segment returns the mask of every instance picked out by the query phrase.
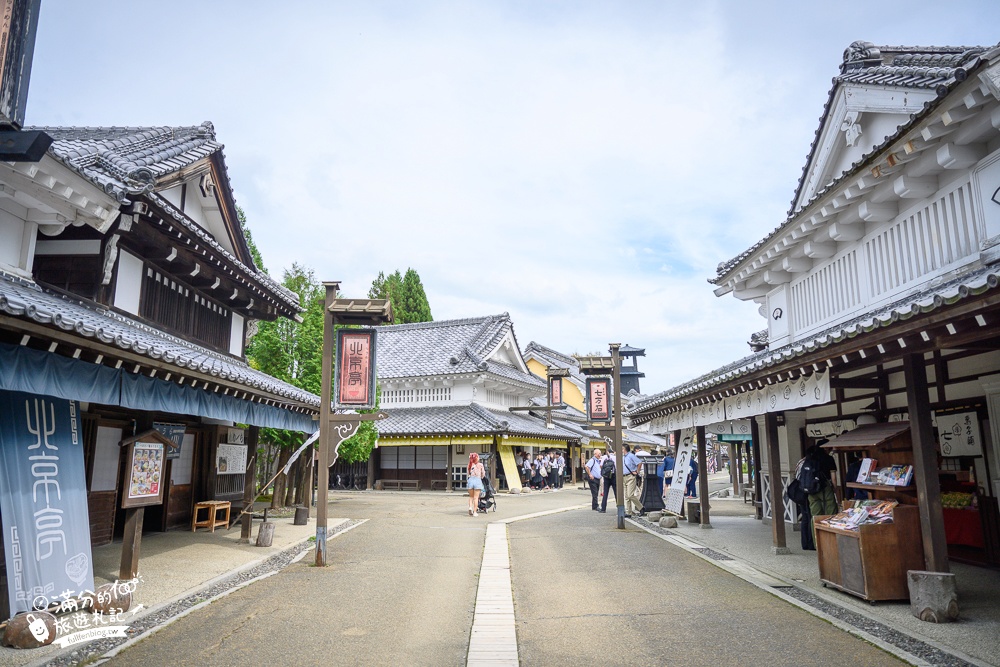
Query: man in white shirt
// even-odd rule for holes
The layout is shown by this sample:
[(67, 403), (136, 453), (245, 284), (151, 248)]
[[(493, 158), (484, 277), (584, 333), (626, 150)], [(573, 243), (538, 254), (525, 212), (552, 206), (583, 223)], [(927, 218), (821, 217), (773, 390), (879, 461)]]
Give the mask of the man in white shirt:
[(588, 476), (588, 483), (592, 496), (592, 510), (599, 511), (598, 500), (601, 483), (601, 468), (603, 459), (601, 449), (595, 449), (591, 458), (585, 463), (585, 469)]
[(558, 488), (563, 488), (563, 478), (564, 470), (566, 462), (564, 457), (561, 451), (557, 455), (556, 462), (557, 476), (557, 480)]

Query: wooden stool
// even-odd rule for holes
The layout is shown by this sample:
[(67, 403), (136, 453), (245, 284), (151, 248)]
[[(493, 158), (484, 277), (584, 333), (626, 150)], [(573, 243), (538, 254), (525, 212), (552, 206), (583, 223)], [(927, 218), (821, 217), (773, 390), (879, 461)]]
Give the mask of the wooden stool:
[[(231, 502), (227, 501), (212, 500), (199, 502), (195, 504), (192, 518), (192, 532), (196, 532), (197, 528), (202, 527), (209, 528), (211, 532), (214, 532), (215, 528), (219, 526), (228, 527), (230, 519)], [(199, 521), (198, 514), (201, 509), (205, 509), (208, 515), (206, 519)], [(218, 514), (221, 510), (225, 512), (223, 518), (218, 518)]]

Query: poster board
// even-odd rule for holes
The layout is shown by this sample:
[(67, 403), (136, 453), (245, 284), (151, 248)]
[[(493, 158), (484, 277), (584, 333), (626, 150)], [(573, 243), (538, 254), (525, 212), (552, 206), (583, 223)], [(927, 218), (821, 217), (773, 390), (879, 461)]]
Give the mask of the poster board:
[(228, 474), (245, 474), (247, 465), (247, 445), (225, 444), (220, 444), (217, 446), (216, 459), (216, 472), (221, 475)]
[(129, 443), (126, 447), (126, 483), (122, 496), (122, 508), (134, 508), (162, 504), (164, 491), (164, 470), (166, 459), (166, 444), (152, 439), (148, 441), (137, 441)]
[(975, 411), (958, 413), (936, 414), (936, 423), (941, 454), (946, 457), (969, 456), (983, 456), (978, 416)]

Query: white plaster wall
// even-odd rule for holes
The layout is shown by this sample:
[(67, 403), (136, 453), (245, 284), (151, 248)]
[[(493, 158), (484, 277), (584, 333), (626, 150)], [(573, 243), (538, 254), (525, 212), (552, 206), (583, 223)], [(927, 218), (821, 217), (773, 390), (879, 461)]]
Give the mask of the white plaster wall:
[(181, 200), (182, 186), (179, 185), (156, 193), (158, 194), (178, 208), (181, 209)]
[(983, 213), (981, 223), (984, 239), (992, 239), (1000, 235), (1000, 206), (995, 202), (1000, 201), (1000, 193), (997, 193), (997, 189), (1000, 185), (1000, 151), (997, 151), (982, 161), (973, 176), (973, 191), (978, 207)]
[(245, 337), (244, 332), (245, 318), (232, 311), (230, 353), (236, 356), (241, 357), (243, 353), (243, 346)]
[(5, 210), (0, 210), (0, 266), (9, 269), (23, 269), (21, 262), (21, 254), (25, 228), (25, 222)]
[(115, 307), (132, 314), (138, 315), (142, 281), (143, 264), (141, 259), (125, 251), (119, 251), (118, 268), (115, 292)]

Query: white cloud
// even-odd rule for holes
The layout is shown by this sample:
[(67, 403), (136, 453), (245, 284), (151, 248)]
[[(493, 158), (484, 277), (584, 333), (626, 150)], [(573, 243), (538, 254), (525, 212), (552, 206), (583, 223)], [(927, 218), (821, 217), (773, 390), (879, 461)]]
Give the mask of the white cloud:
[[(43, 4), (28, 118), (37, 124), (134, 125), (216, 123), (240, 203), (273, 274), (297, 261), (312, 268), (320, 279), (340, 279), (349, 294), (364, 294), (379, 270), (418, 269), (437, 320), (510, 311), (522, 346), (532, 339), (566, 352), (595, 351), (614, 341), (646, 348), (644, 391), (661, 391), (746, 354), (749, 334), (765, 325), (753, 305), (714, 296), (707, 282), (717, 266), (765, 235), (783, 220), (841, 52), (855, 38), (884, 43), (990, 43), (998, 12), (991, 2), (957, 3), (954, 12), (977, 12), (980, 19), (941, 26), (931, 3), (908, 3), (904, 21), (898, 7), (847, 2), (837, 13), (797, 3), (535, 3), (499, 2), (298, 3), (278, 11), (264, 2), (175, 2), (167, 12), (160, 5), (119, 2), (83, 3), (48, 1)], [(155, 49), (133, 44), (123, 57), (123, 39), (130, 35)], [(863, 8), (864, 24), (849, 18)]]

